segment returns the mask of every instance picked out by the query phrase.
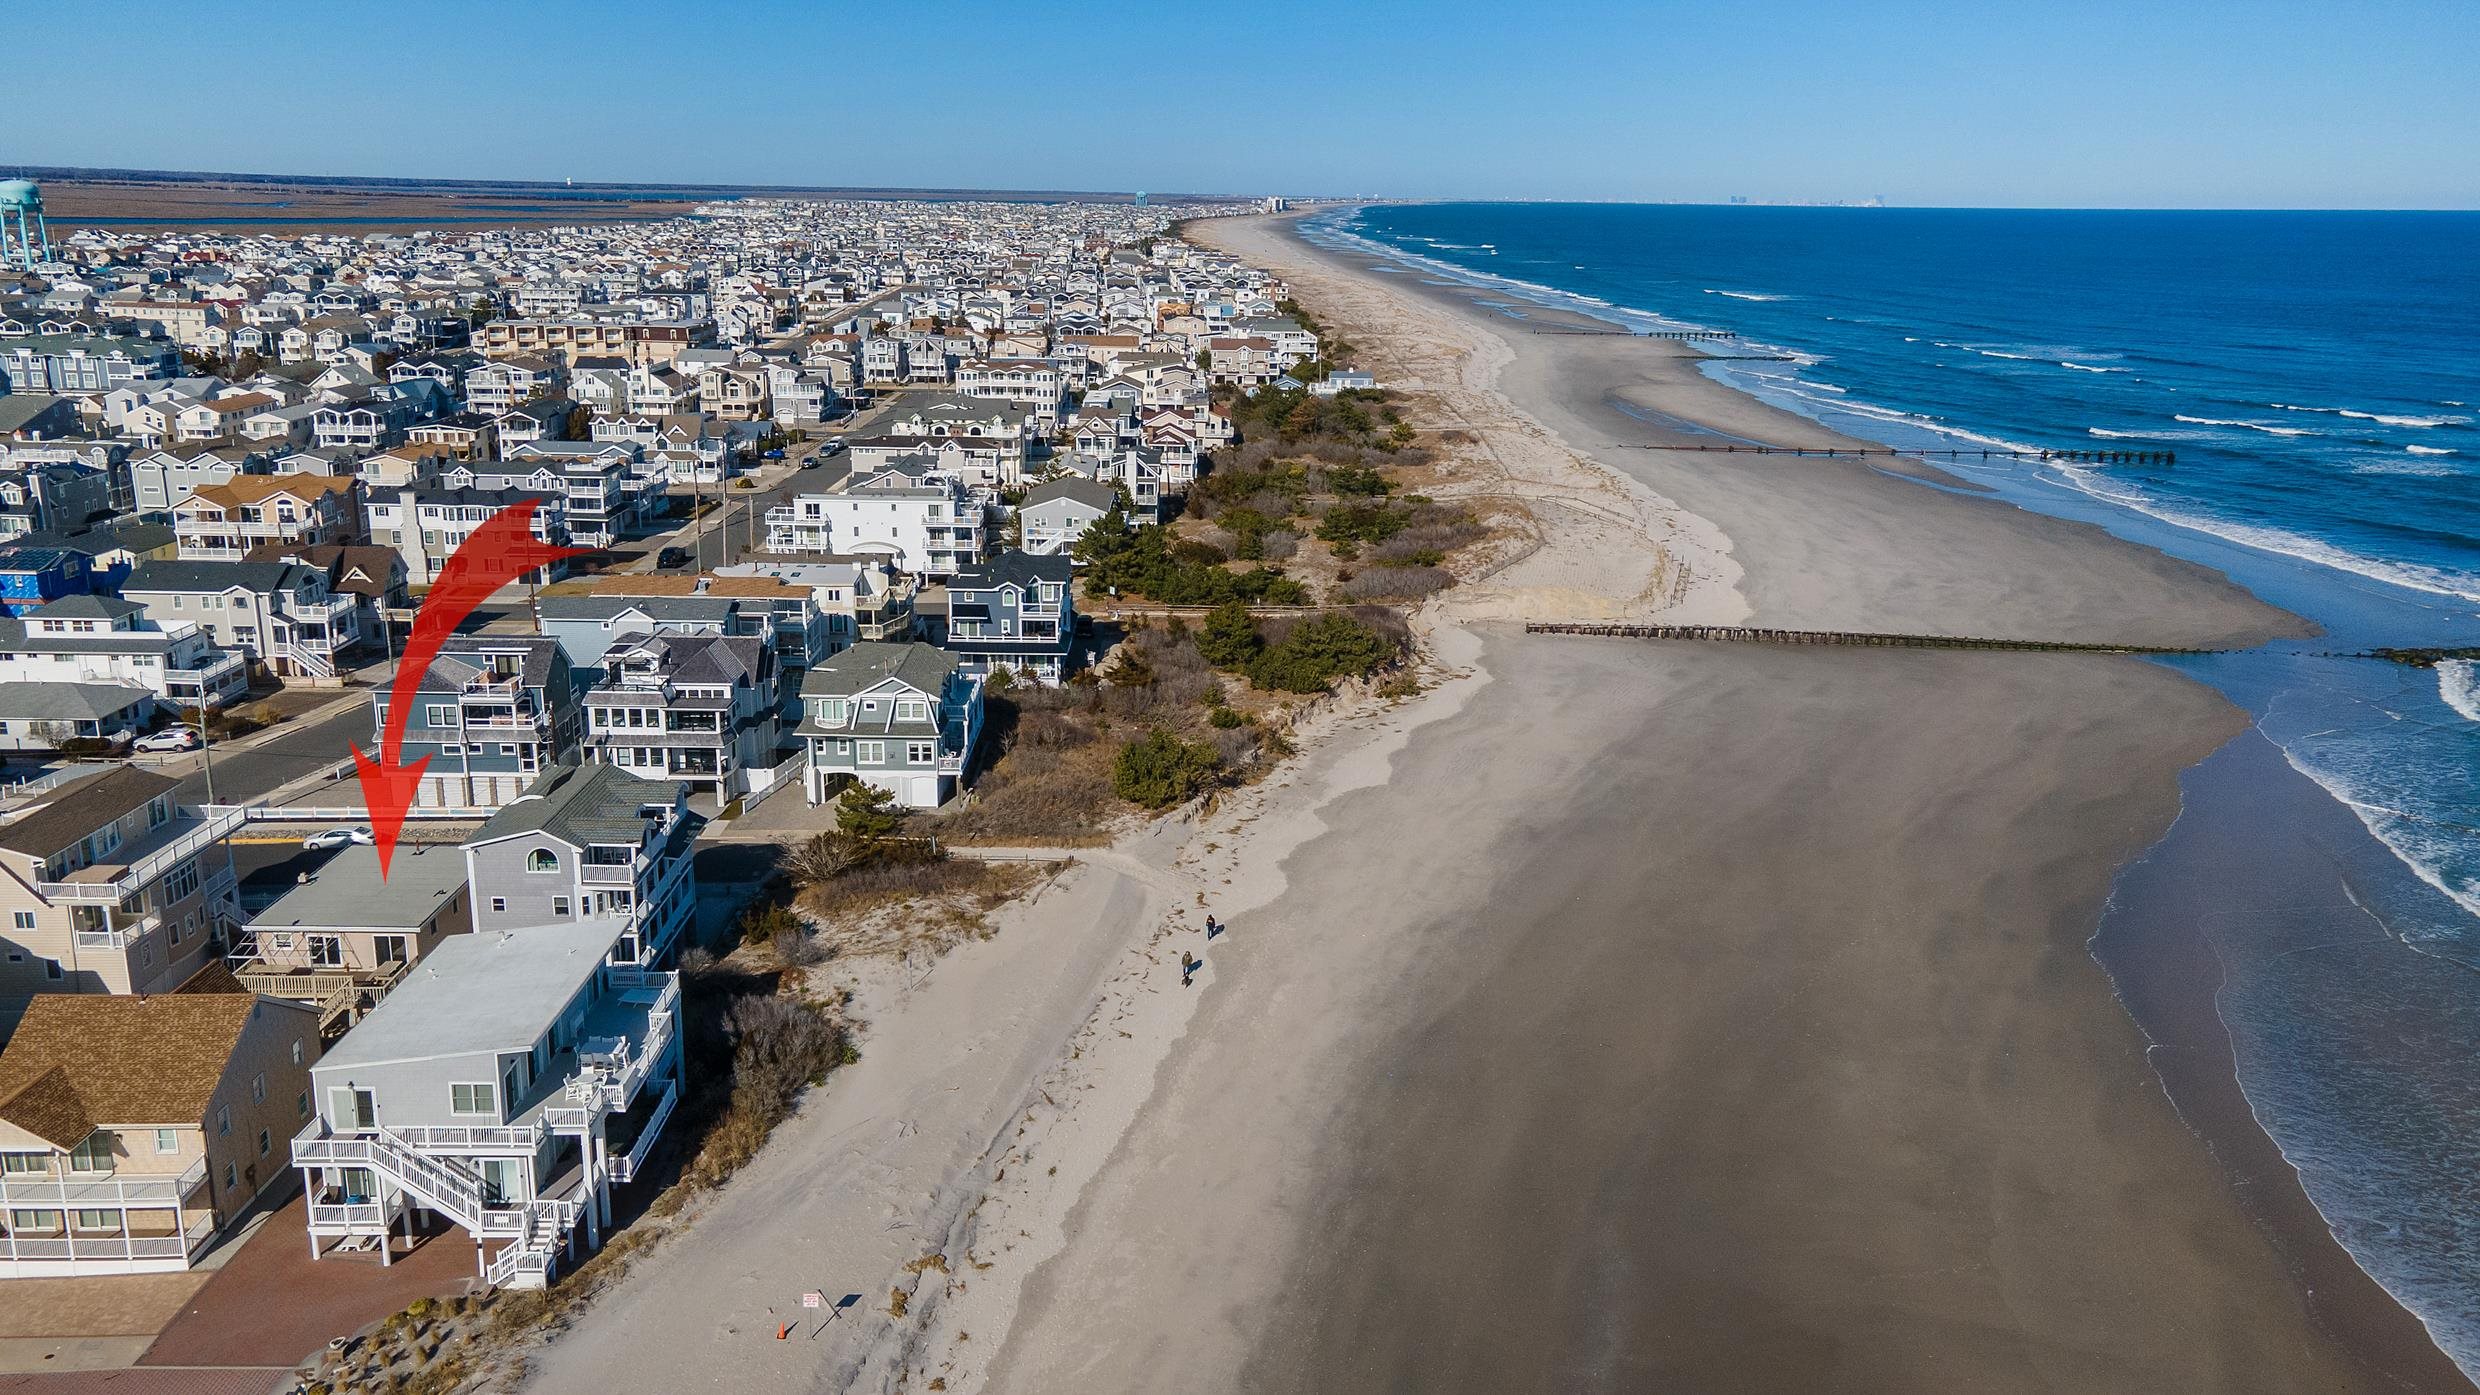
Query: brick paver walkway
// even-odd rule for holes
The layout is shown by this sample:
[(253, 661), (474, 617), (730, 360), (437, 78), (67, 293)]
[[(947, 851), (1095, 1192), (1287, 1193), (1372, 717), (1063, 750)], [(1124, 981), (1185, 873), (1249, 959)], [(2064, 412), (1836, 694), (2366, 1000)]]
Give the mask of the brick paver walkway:
[(305, 1230), (302, 1201), (298, 1196), (271, 1217), (173, 1319), (140, 1360), (140, 1367), (291, 1367), (335, 1338), (355, 1331), (424, 1297), (447, 1297), (464, 1291), (476, 1274), (475, 1247), (463, 1231), (450, 1229), (383, 1269), (375, 1254), (335, 1254), (313, 1262)]

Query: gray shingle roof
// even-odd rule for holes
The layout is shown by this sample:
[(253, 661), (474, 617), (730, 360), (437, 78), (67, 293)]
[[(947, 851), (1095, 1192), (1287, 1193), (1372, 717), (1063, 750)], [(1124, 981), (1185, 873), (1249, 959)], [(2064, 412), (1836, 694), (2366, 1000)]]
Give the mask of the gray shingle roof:
[(298, 586), (309, 569), (290, 563), (195, 560), (158, 560), (141, 563), (122, 584), (123, 593), (169, 591), (194, 592), (219, 592), (242, 588), (256, 594), (269, 594)]
[(681, 789), (676, 782), (647, 781), (611, 765), (554, 766), (515, 801), (498, 811), (466, 843), (471, 846), (529, 833), (544, 832), (580, 848), (594, 843), (635, 845), (643, 841), (646, 824), (644, 805), (670, 803)]
[(86, 721), (107, 719), (134, 707), (153, 696), (147, 689), (127, 685), (29, 681), (0, 683), (0, 720), (39, 721)]
[(803, 698), (852, 695), (892, 676), (936, 699), (959, 663), (957, 656), (926, 644), (861, 641), (807, 671), (801, 689)]

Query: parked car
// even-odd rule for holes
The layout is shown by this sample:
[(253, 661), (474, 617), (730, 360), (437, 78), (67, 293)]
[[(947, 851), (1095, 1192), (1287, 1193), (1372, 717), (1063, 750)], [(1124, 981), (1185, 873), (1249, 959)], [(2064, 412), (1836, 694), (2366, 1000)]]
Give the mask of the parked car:
[(831, 455), (841, 453), (846, 447), (846, 439), (840, 435), (828, 439), (824, 444), (819, 454), (824, 455)]
[(331, 849), (342, 848), (352, 844), (375, 845), (375, 836), (369, 826), (331, 828), (311, 835), (303, 839), (302, 846), (308, 849)]
[(668, 571), (687, 566), (692, 562), (691, 555), (684, 548), (666, 546), (659, 551), (656, 560), (656, 571)]
[(786, 453), (781, 447), (764, 452), (763, 458), (770, 461), (778, 461), (786, 458)]
[(137, 739), (133, 747), (140, 753), (157, 753), (180, 752), (196, 749), (203, 743), (200, 734), (191, 727), (177, 725)]

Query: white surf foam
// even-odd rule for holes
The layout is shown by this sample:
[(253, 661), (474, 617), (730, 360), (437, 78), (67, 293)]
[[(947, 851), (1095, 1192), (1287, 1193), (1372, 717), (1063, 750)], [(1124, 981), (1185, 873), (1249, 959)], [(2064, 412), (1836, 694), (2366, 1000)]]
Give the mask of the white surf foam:
[(2461, 416), (2433, 416), (2378, 413), (2346, 408), (2309, 406), (2283, 403), (2271, 403), (2274, 409), (2294, 412), (2332, 415), (2397, 427), (2423, 429), (2468, 423), (2469, 418)]
[(2466, 660), (2446, 660), (2437, 665), (2441, 696), (2448, 706), (2470, 721), (2480, 724), (2480, 661)]
[(2083, 493), (2131, 509), (2162, 522), (2256, 550), (2281, 555), (2407, 589), (2480, 603), (2480, 575), (2366, 557), (2322, 540), (2257, 525), (2240, 524), (2164, 504), (2139, 489), (2089, 469), (2053, 462), (2060, 478)]
[(2306, 428), (2279, 427), (2246, 420), (2212, 418), (2179, 414), (2174, 416), (2175, 420), (2190, 424), (2248, 429), (2282, 437), (2296, 437), (2314, 434)]
[(2062, 359), (2057, 366), (2071, 370), (2101, 374), (2130, 372), (2128, 368), (2113, 366), (2097, 366)]
[(2405, 445), (2405, 451), (2411, 454), (2423, 456), (2450, 456), (2458, 453), (2452, 448), (2429, 447), (2415, 444)]
[(2337, 414), (2346, 418), (2370, 421), (2383, 425), (2408, 428), (2424, 429), (2463, 423), (2466, 418), (2446, 416), (2422, 416), (2394, 415), (2346, 410), (2341, 410)]
[(1788, 299), (1786, 295), (1742, 292), (1705, 287), (1704, 294), (1716, 295), (1739, 300), (1755, 302), (1776, 302)]

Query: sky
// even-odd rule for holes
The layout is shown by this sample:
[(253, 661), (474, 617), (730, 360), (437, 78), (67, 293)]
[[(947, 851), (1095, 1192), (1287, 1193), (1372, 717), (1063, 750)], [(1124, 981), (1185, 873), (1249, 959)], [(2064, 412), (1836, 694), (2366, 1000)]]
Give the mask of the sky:
[(18, 66), (53, 76), (0, 96), (0, 163), (415, 177), (1592, 200), (1858, 199), (1987, 206), (2480, 208), (2480, 0), (2146, 0), (1722, 0), (1629, 4), (1127, 0), (663, 0), (319, 0), (255, 0), (248, 6), (87, 0), (47, 10)]

